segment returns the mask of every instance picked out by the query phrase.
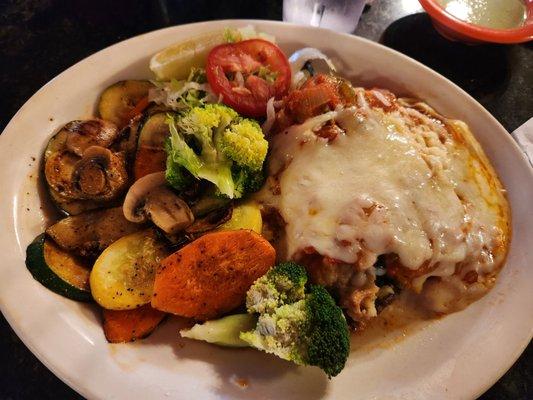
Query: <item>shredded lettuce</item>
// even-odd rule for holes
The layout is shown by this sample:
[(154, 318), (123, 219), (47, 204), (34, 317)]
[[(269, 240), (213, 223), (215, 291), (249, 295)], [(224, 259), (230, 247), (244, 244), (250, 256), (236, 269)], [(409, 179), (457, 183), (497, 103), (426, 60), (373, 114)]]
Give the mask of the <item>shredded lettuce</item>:
[(190, 72), (189, 77), (185, 80), (178, 80), (174, 79), (164, 82), (153, 82), (156, 87), (150, 90), (149, 95), (149, 100), (161, 105), (164, 105), (175, 111), (183, 112), (195, 107), (204, 105), (205, 103), (216, 102), (218, 98), (213, 94), (207, 82), (205, 69), (193, 67)]
[(274, 36), (267, 34), (263, 32), (258, 32), (253, 25), (249, 25), (239, 28), (226, 28), (224, 31), (224, 40), (228, 43), (233, 43), (245, 40), (254, 39), (258, 38), (263, 39), (275, 43), (276, 41)]

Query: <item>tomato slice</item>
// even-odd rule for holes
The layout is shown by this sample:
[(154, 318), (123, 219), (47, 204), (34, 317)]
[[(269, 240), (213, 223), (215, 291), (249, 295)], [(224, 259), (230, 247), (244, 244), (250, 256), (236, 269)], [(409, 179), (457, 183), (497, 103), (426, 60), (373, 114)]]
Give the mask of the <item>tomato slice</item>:
[(291, 78), (291, 70), (287, 59), (279, 47), (272, 43), (261, 39), (252, 39), (240, 42), (220, 45), (212, 49), (208, 56), (206, 70), (208, 81), (213, 91), (218, 95), (222, 95), (222, 102), (244, 115), (254, 117), (261, 117), (266, 115), (266, 103), (272, 97), (279, 99), (285, 95), (289, 89)]

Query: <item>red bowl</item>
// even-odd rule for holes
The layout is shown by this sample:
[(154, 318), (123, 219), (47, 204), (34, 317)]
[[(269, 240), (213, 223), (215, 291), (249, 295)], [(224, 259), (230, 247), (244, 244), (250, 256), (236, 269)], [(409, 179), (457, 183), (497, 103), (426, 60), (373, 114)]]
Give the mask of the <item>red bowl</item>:
[(419, 0), (422, 6), (430, 16), (437, 31), (445, 37), (451, 40), (460, 41), (470, 43), (481, 43), (486, 42), (510, 44), (527, 42), (533, 40), (533, 0), (525, 0), (527, 11), (527, 17), (524, 25), (518, 28), (508, 29), (493, 29), (471, 24), (461, 20), (448, 13), (434, 0)]

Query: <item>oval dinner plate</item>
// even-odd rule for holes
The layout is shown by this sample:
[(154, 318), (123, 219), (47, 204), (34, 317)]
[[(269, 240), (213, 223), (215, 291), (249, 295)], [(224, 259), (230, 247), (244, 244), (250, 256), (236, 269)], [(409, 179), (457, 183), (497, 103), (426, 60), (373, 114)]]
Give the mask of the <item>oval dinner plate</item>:
[[(191, 24), (156, 31), (124, 41), (94, 54), (65, 71), (42, 88), (20, 109), (0, 137), (0, 219), (2, 226), (0, 233), (0, 303), (2, 311), (18, 335), (36, 356), (60, 378), (84, 396), (93, 399), (235, 398), (370, 399), (460, 399), (478, 396), (491, 385), (511, 366), (530, 340), (533, 326), (533, 210), (533, 174), (519, 149), (505, 130), (481, 105), (454, 84), (416, 61), (371, 41), (326, 30), (274, 22), (233, 20)], [(109, 345), (104, 338), (99, 314), (94, 307), (65, 299), (49, 291), (32, 279), (24, 264), (26, 246), (46, 227), (46, 213), (42, 210), (38, 180), (41, 154), (50, 135), (69, 120), (91, 117), (99, 94), (107, 86), (121, 79), (152, 77), (147, 65), (152, 54), (169, 45), (200, 33), (229, 26), (241, 26), (253, 23), (260, 30), (275, 35), (286, 54), (305, 46), (317, 47), (332, 57), (343, 74), (359, 85), (376, 85), (391, 89), (398, 94), (409, 94), (423, 99), (446, 116), (466, 121), (492, 161), (508, 192), (513, 214), (513, 239), (508, 259), (495, 287), (488, 295), (465, 310), (427, 324), (394, 344), (353, 349), (345, 370), (331, 381), (315, 367), (299, 367), (251, 349), (227, 349), (179, 338), (177, 320), (166, 321), (150, 338), (131, 344)]]

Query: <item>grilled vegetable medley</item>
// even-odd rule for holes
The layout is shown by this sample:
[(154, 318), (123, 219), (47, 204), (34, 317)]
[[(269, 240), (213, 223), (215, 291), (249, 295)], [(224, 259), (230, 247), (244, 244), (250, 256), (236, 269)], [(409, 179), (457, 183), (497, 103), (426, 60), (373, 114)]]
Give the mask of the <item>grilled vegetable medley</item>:
[(252, 196), (262, 188), (266, 181), (265, 161), (269, 152), (268, 131), (274, 124), (273, 104), (282, 101), (290, 91), (292, 76), (289, 61), (270, 36), (248, 27), (208, 33), (164, 50), (153, 57), (149, 66), (155, 74), (153, 80), (128, 80), (115, 83), (101, 92), (94, 118), (67, 122), (51, 136), (43, 156), (43, 178), (50, 199), (64, 217), (49, 227), (28, 246), (26, 264), (34, 278), (53, 292), (76, 301), (93, 302), (101, 309), (105, 336), (110, 343), (129, 342), (147, 337), (168, 315), (191, 319), (192, 328), (181, 332), (181, 336), (225, 346), (256, 348), (301, 365), (319, 366), (330, 377), (338, 374), (343, 368), (349, 352), (348, 326), (341, 310), (324, 287), (310, 285), (304, 267), (291, 263), (276, 264), (279, 259), (264, 230), (261, 207)]

